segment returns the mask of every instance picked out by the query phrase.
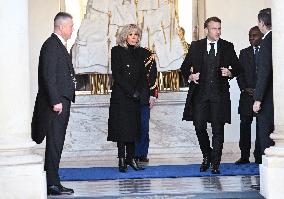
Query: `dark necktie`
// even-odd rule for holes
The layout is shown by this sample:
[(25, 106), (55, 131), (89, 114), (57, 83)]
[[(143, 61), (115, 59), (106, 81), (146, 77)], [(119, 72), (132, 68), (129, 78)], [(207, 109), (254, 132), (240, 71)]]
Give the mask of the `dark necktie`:
[(209, 56), (215, 56), (215, 54), (214, 43), (210, 43), (211, 49), (210, 47)]
[(256, 74), (257, 72), (257, 55), (259, 51), (259, 46), (255, 46), (254, 49), (254, 55), (253, 55), (255, 67), (256, 67)]
[(254, 55), (256, 55), (257, 54), (259, 50), (259, 46), (255, 46), (254, 49)]

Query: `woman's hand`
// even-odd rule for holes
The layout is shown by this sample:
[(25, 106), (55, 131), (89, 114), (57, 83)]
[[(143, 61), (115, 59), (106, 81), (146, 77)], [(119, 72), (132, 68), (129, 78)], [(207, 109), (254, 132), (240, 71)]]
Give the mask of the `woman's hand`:
[(189, 76), (189, 80), (194, 82), (196, 84), (200, 84), (198, 82), (200, 73), (198, 72), (199, 73), (192, 74)]

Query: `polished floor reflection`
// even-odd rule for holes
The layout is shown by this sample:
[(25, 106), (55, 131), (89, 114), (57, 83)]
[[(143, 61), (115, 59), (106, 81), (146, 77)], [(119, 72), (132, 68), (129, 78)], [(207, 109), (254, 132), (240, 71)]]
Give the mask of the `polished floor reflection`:
[[(233, 199), (243, 198), (247, 199), (252, 198), (263, 198), (259, 193), (258, 189), (259, 187), (259, 176), (214, 176), (210, 177), (197, 177), (175, 178), (135, 179), (102, 180), (94, 181), (77, 181), (61, 182), (64, 186), (72, 188), (75, 190), (75, 194), (71, 196), (65, 196), (49, 197), (49, 199), (56, 199), (67, 198), (80, 199), (103, 198), (123, 198), (127, 199), (134, 198), (140, 199), (141, 198), (177, 198), (184, 199), (182, 198), (204, 199), (210, 198), (214, 199), (221, 198), (235, 198)], [(62, 162), (61, 166), (64, 167), (100, 166), (104, 164), (107, 166), (116, 166), (117, 163), (111, 159), (95, 163), (87, 161), (66, 162)], [(189, 161), (184, 158), (177, 158), (166, 163), (168, 164), (172, 163), (179, 164), (197, 163), (200, 160)], [(152, 157), (149, 165), (158, 165), (165, 164), (166, 160), (162, 159), (154, 159)], [(227, 157), (226, 162), (232, 162), (238, 157)]]
[[(226, 194), (230, 199), (234, 193), (236, 198), (245, 198), (242, 196), (247, 196), (252, 195), (252, 198), (261, 198), (257, 190), (255, 190), (253, 185), (259, 185), (259, 176), (226, 176), (222, 177), (204, 177), (176, 178), (140, 179), (108, 180), (104, 180), (88, 182), (84, 181), (78, 182), (62, 182), (65, 186), (74, 188), (75, 192), (73, 196), (67, 198), (96, 198), (106, 197), (119, 198), (175, 198), (185, 197), (188, 198), (197, 196), (198, 195), (203, 198), (209, 194), (218, 194), (220, 198), (225, 198)], [(66, 198), (63, 196), (61, 197), (49, 197), (52, 198)]]

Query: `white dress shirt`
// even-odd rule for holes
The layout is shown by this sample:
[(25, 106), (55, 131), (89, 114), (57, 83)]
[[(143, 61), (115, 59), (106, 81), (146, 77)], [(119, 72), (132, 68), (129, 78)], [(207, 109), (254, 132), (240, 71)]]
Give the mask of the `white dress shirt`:
[(262, 38), (263, 40), (268, 34), (269, 33), (273, 30), (269, 30), (267, 33), (266, 32)]
[(253, 46), (254, 52), (255, 55), (257, 50), (257, 52), (258, 52), (260, 48), (260, 46)]
[(217, 41), (211, 41), (207, 39), (207, 52), (209, 55), (209, 52), (211, 48), (211, 47), (210, 43), (214, 43), (215, 57), (217, 53)]

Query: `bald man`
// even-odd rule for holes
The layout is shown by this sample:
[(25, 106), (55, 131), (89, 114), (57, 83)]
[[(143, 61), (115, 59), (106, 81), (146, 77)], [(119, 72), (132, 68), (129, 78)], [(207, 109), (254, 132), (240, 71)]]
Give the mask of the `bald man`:
[[(255, 88), (257, 71), (256, 68), (256, 58), (263, 35), (257, 26), (255, 26), (250, 29), (249, 34), (249, 38), (250, 46), (240, 51), (239, 60), (243, 70), (237, 78), (238, 85), (241, 91), (238, 112), (240, 115), (240, 136), (239, 145), (241, 152), (241, 158), (234, 163), (238, 164), (244, 164), (249, 163), (250, 152), (251, 146), (251, 126), (254, 116), (252, 108), (254, 101), (253, 96)], [(261, 155), (259, 151), (258, 140), (256, 139), (254, 152), (255, 162), (258, 163), (261, 161)]]

